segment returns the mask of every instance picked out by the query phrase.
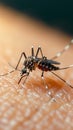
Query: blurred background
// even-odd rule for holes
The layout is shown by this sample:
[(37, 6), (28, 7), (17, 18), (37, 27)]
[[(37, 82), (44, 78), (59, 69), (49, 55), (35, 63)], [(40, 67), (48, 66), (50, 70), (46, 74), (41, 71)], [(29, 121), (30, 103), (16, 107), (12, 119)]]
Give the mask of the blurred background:
[(39, 0), (41, 1), (37, 0), (38, 1), (30, 0), (0, 0), (0, 4), (1, 3), (12, 8), (21, 12), (29, 15), (36, 18), (36, 19), (40, 19), (39, 20), (44, 22), (45, 23), (50, 25), (50, 26), (58, 28), (62, 30), (67, 33), (72, 35), (73, 33), (73, 1), (71, 0), (60, 0), (62, 1), (56, 0)]

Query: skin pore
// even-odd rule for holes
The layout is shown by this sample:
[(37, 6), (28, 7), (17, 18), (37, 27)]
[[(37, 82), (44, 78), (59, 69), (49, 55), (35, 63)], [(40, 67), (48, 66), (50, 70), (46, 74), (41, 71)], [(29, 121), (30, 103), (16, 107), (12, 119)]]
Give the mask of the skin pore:
[[(23, 84), (24, 80), (24, 77), (22, 80), (20, 84), (18, 86), (18, 82), (20, 78), (20, 73), (21, 72), (17, 71), (6, 76), (0, 77), (0, 129), (3, 130), (25, 130), (23, 129), (30, 130), (72, 130), (73, 128), (73, 90), (59, 79), (50, 73), (49, 72), (45, 72), (44, 77), (44, 79), (41, 78), (41, 70), (37, 69), (31, 73), (30, 74), (25, 84)], [(28, 57), (28, 55), (31, 56), (31, 48), (33, 44), (35, 52), (35, 54), (38, 47), (39, 46), (41, 46), (44, 55), (48, 57), (48, 59), (53, 57), (56, 53), (60, 51), (64, 48), (66, 44), (68, 44), (71, 39), (71, 37), (70, 36), (63, 33), (58, 30), (47, 26), (40, 22), (38, 22), (30, 18), (25, 15), (25, 16), (5, 7), (1, 6), (0, 9), (0, 74), (3, 74), (12, 70), (16, 65), (22, 52), (24, 51)], [(73, 64), (73, 59), (72, 55), (73, 47), (71, 46), (72, 47), (61, 56), (62, 57), (57, 58), (57, 61), (62, 63), (61, 67), (69, 66), (67, 65)], [(71, 68), (67, 70), (58, 71), (57, 74), (61, 77), (67, 81), (73, 86), (73, 68)], [(23, 64), (24, 58), (22, 58), (21, 65), (20, 63), (19, 69), (21, 69)], [(9, 66), (12, 65), (13, 67)]]

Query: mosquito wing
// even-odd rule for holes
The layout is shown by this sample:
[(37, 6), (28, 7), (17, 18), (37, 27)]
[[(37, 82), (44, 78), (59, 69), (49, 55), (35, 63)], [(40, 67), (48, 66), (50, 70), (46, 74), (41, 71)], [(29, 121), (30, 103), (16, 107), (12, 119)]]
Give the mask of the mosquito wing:
[(46, 61), (51, 64), (58, 64), (59, 66), (60, 62), (59, 62), (51, 60)]

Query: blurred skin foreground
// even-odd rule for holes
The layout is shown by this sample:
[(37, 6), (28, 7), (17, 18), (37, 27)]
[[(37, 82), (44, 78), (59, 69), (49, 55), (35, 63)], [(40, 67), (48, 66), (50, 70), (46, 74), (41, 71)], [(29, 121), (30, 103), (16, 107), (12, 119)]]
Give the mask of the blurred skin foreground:
[[(6, 76), (0, 77), (0, 130), (66, 130), (73, 130), (73, 89), (72, 89), (56, 77), (52, 75), (48, 72), (44, 74), (44, 81), (41, 77), (41, 71), (37, 69), (35, 70), (37, 71), (33, 71), (28, 78), (25, 84), (23, 84), (24, 80), (24, 78), (18, 86), (18, 82), (20, 78), (20, 73), (21, 72), (17, 71)], [(32, 54), (31, 53), (31, 48), (33, 44), (35, 51), (35, 53), (39, 45), (41, 46), (44, 54), (46, 56), (51, 59), (57, 52), (61, 51), (64, 47), (71, 39), (69, 36), (62, 33), (55, 29), (53, 29), (31, 19), (30, 18), (14, 12), (3, 7), (0, 7), (0, 74), (11, 71), (13, 68), (7, 63), (9, 63), (14, 67), (15, 67), (21, 54), (21, 52), (25, 52), (27, 56)], [(72, 58), (73, 53), (72, 51), (73, 47), (71, 46), (72, 47), (59, 58), (56, 60), (62, 63), (61, 67), (67, 66), (71, 64), (73, 64), (73, 56)], [(57, 74), (67, 81), (73, 86), (73, 68), (70, 69), (56, 72), (58, 73)], [(25, 58), (23, 58), (19, 67), (19, 69), (21, 69), (24, 59)]]

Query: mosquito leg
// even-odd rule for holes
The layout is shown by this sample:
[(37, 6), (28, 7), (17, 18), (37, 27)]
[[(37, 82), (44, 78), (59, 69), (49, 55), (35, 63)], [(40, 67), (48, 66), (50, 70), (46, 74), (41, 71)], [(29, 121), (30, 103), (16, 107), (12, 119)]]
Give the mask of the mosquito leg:
[(58, 70), (62, 70), (72, 68), (73, 66), (73, 65), (69, 65), (69, 66), (63, 68), (59, 68)]
[[(15, 67), (13, 66), (9, 63), (8, 62), (9, 66), (12, 66), (10, 67), (14, 68), (15, 71)], [(20, 69), (16, 69), (18, 71), (22, 71)]]
[(27, 56), (26, 56), (25, 52), (22, 52), (18, 62), (15, 68), (15, 71), (17, 69), (20, 62), (22, 58), (23, 55), (26, 60)]
[(41, 76), (43, 79), (44, 75), (44, 71), (43, 70)]
[(61, 80), (70, 87), (73, 88), (73, 86), (72, 86), (62, 78), (55, 73), (51, 71), (50, 70), (51, 73)]
[(36, 58), (37, 56), (38, 58), (39, 50), (43, 59), (43, 55), (41, 47), (38, 47), (36, 54)]
[[(16, 70), (21, 71), (17, 69), (23, 55), (25, 59), (27, 58), (25, 52), (22, 52), (18, 62), (15, 68), (13, 66), (12, 67), (15, 69), (7, 73), (0, 75), (0, 76), (4, 76), (10, 74), (8, 73), (12, 73)], [(10, 64), (9, 65), (11, 66)]]
[(9, 74), (14, 72), (16, 70), (11, 70), (13, 71), (10, 71), (7, 73), (0, 75), (1, 76), (5, 76)]
[(51, 58), (52, 60), (57, 58), (61, 56), (64, 52), (68, 50), (73, 43), (73, 39), (72, 39), (69, 44), (66, 45), (63, 50), (57, 53), (56, 56), (55, 56)]
[[(48, 86), (45, 80), (44, 79), (44, 71), (42, 71), (41, 77), (46, 90), (48, 89)], [(50, 96), (51, 96), (51, 95), (50, 94)]]
[(34, 56), (34, 49), (32, 45), (31, 52), (32, 56)]

